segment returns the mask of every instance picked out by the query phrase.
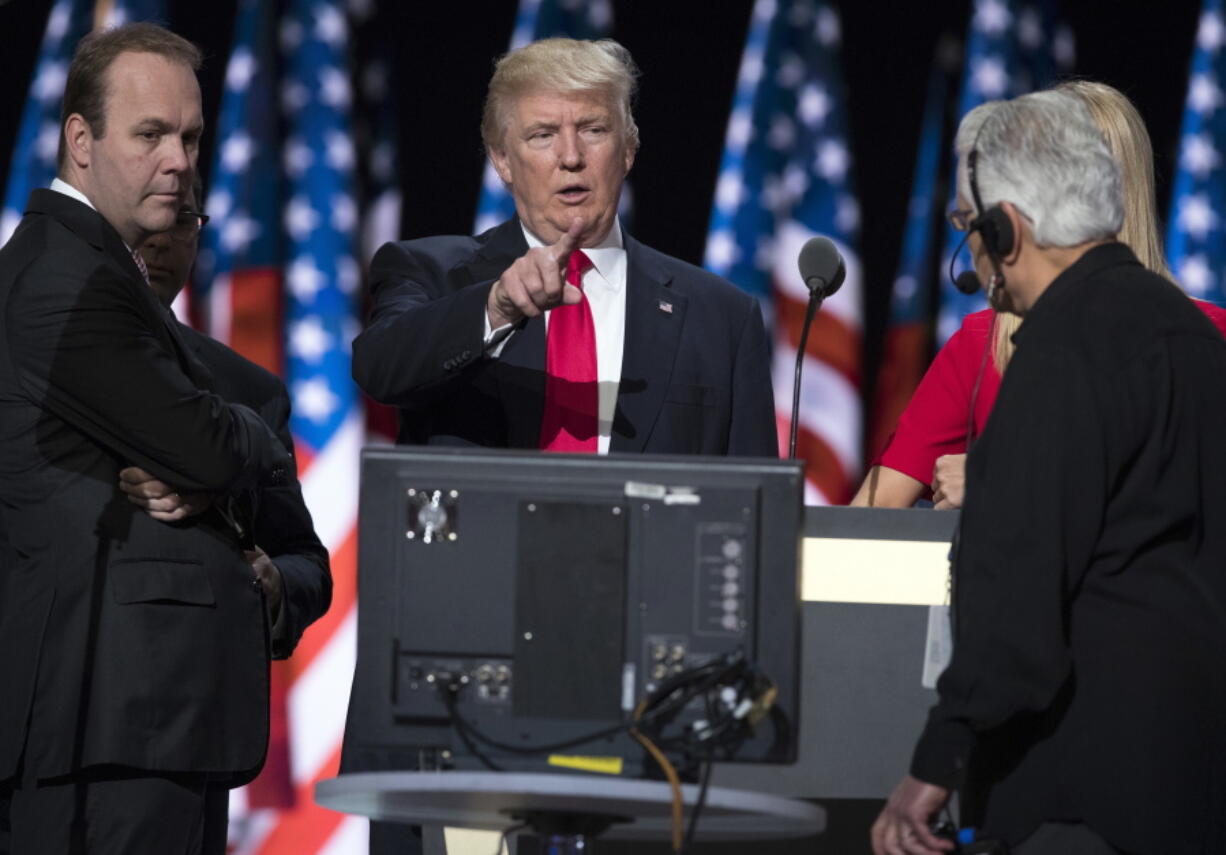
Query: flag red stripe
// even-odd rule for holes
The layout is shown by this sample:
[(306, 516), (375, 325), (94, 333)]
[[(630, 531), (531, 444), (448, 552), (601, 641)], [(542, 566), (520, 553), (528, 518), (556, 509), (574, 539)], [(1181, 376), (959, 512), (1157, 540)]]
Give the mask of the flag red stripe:
[(269, 744), (264, 767), (256, 778), (247, 787), (248, 804), (253, 808), (287, 808), (293, 806), (295, 795), (293, 791), (287, 698), (291, 675), (288, 661), (271, 662), (270, 676)]
[[(843, 320), (831, 313), (819, 311), (813, 320), (806, 346), (808, 356), (825, 362), (843, 375), (858, 389), (861, 384), (861, 336), (859, 332), (846, 325)], [(776, 330), (783, 335), (793, 350), (799, 347), (807, 304), (796, 300), (777, 290), (776, 295)]]
[(258, 855), (304, 855), (320, 850), (345, 819), (345, 815), (318, 806), (313, 799), (314, 782), (335, 776), (339, 767), (340, 751), (339, 736), (336, 747), (325, 764), (311, 780), (299, 787), (296, 793), (296, 807), (279, 813), (276, 826), (257, 850)]
[(923, 376), (927, 366), (928, 328), (923, 322), (896, 325), (890, 329), (884, 342), (880, 368), (877, 377), (877, 384), (868, 449), (871, 456), (880, 454), (886, 442), (896, 428), (898, 420)]
[(261, 268), (250, 269), (236, 270), (231, 277), (231, 324), (229, 346), (243, 356), (279, 376), (284, 376), (282, 288), (280, 270)]
[(797, 458), (805, 461), (805, 469), (806, 479), (818, 488), (828, 501), (834, 504), (846, 504), (854, 494), (854, 485), (847, 475), (845, 463), (824, 440), (821, 436), (808, 429), (803, 422), (799, 425), (797, 437)]

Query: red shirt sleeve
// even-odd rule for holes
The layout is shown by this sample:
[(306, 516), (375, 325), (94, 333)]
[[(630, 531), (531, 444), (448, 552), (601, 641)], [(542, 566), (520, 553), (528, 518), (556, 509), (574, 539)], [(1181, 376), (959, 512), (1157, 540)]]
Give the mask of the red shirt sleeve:
[(875, 463), (893, 469), (930, 485), (936, 460), (942, 455), (965, 453), (967, 449), (967, 426), (973, 398), (975, 436), (982, 432), (999, 390), (1000, 377), (989, 349), (994, 315), (991, 309), (967, 315), (959, 329), (938, 352), (901, 416), (894, 434)]
[(1209, 318), (1224, 336), (1226, 336), (1226, 310), (1219, 306), (1213, 303), (1197, 299), (1193, 299), (1194, 304)]

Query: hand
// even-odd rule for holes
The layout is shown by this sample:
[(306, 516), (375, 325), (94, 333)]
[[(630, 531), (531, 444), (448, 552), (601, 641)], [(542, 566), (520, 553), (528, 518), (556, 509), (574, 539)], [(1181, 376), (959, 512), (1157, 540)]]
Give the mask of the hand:
[(182, 520), (207, 510), (213, 499), (212, 494), (202, 493), (180, 494), (173, 488), (139, 467), (128, 467), (120, 471), (119, 487), (127, 496), (129, 501), (145, 510), (148, 515), (159, 521), (172, 522)]
[(885, 807), (871, 829), (871, 842), (874, 855), (934, 855), (954, 849), (954, 842), (935, 837), (928, 826), (948, 800), (949, 790), (919, 780), (907, 774), (890, 796)]
[(934, 469), (932, 486), (934, 497), (934, 504), (937, 509), (956, 509), (961, 507), (964, 499), (966, 454), (943, 455), (937, 459)]
[(260, 582), (263, 589), (268, 607), (274, 624), (279, 612), (283, 596), (281, 575), (267, 554), (257, 546), (252, 550), (245, 550), (245, 556)]
[(496, 329), (504, 325), (518, 323), (523, 317), (535, 317), (547, 310), (563, 304), (578, 304), (582, 298), (581, 291), (565, 282), (565, 272), (569, 259), (587, 225), (578, 217), (573, 220), (569, 229), (551, 246), (531, 249), (512, 264), (492, 286), (487, 301), (487, 310), (491, 329)]

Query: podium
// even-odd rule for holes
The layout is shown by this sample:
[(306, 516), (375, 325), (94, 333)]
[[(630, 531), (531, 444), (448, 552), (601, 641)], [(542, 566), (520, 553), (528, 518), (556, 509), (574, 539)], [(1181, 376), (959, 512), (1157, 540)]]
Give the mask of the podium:
[[(929, 626), (947, 600), (949, 547), (958, 514), (944, 511), (807, 507), (805, 511), (803, 557), (800, 720), (797, 724), (798, 758), (794, 765), (716, 764), (711, 790), (749, 791), (762, 798), (809, 799), (827, 807), (832, 833), (841, 809), (855, 803), (857, 812), (846, 837), (866, 844), (868, 814), (876, 812), (875, 800), (884, 800), (907, 769), (914, 744), (936, 695), (921, 682), (929, 640)], [(416, 773), (370, 773), (320, 783), (317, 798), (325, 806), (380, 818), (428, 821), (422, 813), (409, 814), (391, 806), (423, 808), (420, 799), (396, 788), (406, 783), (380, 782), (393, 788), (379, 794), (369, 788), (380, 775), (411, 775)], [(667, 852), (663, 843), (637, 843), (629, 850), (610, 842), (607, 852)], [(600, 777), (591, 779), (601, 791), (624, 784), (662, 787), (657, 783)], [(739, 824), (740, 839), (765, 839), (770, 833), (747, 822)], [(794, 845), (796, 852), (852, 851), (831, 840), (832, 848), (814, 849), (811, 841)], [(704, 810), (698, 831), (719, 817)], [(648, 816), (642, 816), (639, 831), (652, 827)], [(606, 836), (613, 842), (622, 836), (614, 827)], [(457, 817), (439, 815), (435, 822), (449, 823)], [(563, 776), (570, 783), (584, 778)], [(646, 837), (661, 837), (653, 830)]]
[(936, 696), (934, 690), (921, 685), (931, 613), (947, 602), (949, 547), (959, 514), (950, 511), (806, 507), (802, 594), (801, 717), (798, 728), (799, 755), (792, 766), (716, 765), (712, 783), (789, 796), (816, 799), (886, 799), (908, 768), (912, 751)]

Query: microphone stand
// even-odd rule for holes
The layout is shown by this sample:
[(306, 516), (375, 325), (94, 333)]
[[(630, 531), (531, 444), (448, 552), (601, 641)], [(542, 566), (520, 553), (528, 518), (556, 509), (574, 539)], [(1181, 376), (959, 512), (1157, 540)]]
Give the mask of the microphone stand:
[(808, 335), (813, 318), (824, 300), (823, 287), (814, 287), (811, 291), (799, 344), (795, 369), (791, 415), (788, 460), (796, 460), (796, 450), (803, 361), (805, 355)]

